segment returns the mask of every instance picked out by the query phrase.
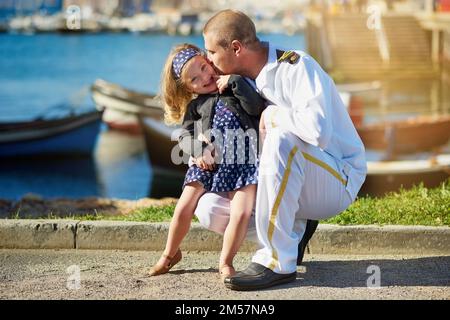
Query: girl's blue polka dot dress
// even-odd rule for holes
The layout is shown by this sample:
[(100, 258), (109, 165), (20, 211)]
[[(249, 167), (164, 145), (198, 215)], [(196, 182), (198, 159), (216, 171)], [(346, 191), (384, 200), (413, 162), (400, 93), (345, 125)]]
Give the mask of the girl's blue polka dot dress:
[[(258, 161), (248, 161), (256, 157), (256, 151), (257, 141), (256, 137), (250, 136), (245, 139), (245, 153), (242, 151), (244, 147), (244, 143), (238, 143), (238, 138), (232, 134), (226, 134), (226, 130), (234, 130), (242, 128), (238, 117), (219, 100), (215, 107), (215, 114), (213, 120), (212, 128), (221, 134), (223, 138), (222, 155), (222, 163), (216, 163), (216, 169), (212, 171), (203, 170), (195, 165), (190, 166), (185, 177), (184, 186), (194, 181), (200, 182), (207, 191), (216, 192), (226, 192), (236, 190), (245, 186), (253, 184), (257, 184), (258, 166)], [(233, 150), (234, 159), (227, 159), (227, 150)], [(254, 156), (249, 157), (251, 151)]]

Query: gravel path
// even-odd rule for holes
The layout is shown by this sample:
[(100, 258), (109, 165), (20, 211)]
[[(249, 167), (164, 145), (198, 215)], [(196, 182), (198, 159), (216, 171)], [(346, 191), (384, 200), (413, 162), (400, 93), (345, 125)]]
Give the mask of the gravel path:
[[(239, 292), (228, 290), (220, 283), (217, 270), (218, 252), (184, 252), (184, 258), (169, 274), (150, 278), (145, 276), (144, 271), (159, 259), (160, 252), (88, 250), (0, 250), (0, 299), (206, 299), (275, 299), (450, 299), (450, 256), (349, 256), (327, 255), (306, 255), (304, 265), (298, 269), (297, 282), (265, 290), (250, 292)], [(241, 252), (236, 259), (235, 266), (240, 270), (249, 263), (250, 254)], [(379, 278), (380, 288), (368, 288), (367, 283), (376, 285)], [(76, 282), (78, 270), (80, 282)]]

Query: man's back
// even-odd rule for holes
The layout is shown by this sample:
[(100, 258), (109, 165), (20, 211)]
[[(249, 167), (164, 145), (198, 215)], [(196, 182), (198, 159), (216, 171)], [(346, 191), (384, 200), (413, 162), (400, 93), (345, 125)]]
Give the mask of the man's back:
[(354, 200), (365, 178), (367, 170), (363, 143), (359, 137), (333, 81), (323, 70), (315, 60), (304, 52), (295, 51), (299, 59), (282, 60), (278, 58), (280, 50), (270, 45), (268, 56), (268, 61), (256, 79), (256, 86), (263, 96), (276, 106), (272, 115), (273, 123), (293, 133), (309, 144), (319, 147), (337, 159), (339, 169), (348, 176), (347, 190)]

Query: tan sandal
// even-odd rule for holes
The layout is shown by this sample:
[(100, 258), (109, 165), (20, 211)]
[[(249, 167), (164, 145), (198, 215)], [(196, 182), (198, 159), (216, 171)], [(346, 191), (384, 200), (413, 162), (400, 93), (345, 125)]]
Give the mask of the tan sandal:
[(228, 265), (224, 265), (219, 267), (219, 272), (222, 284), (223, 283), (224, 283), (225, 278), (230, 277), (236, 274), (236, 272), (233, 266)]
[(164, 265), (160, 265), (156, 264), (156, 265), (152, 267), (148, 273), (148, 276), (155, 276), (164, 274), (168, 272), (175, 265), (181, 260), (182, 256), (181, 250), (179, 248), (173, 257), (167, 256), (169, 255), (163, 254), (162, 257), (165, 258), (168, 262), (168, 263)]

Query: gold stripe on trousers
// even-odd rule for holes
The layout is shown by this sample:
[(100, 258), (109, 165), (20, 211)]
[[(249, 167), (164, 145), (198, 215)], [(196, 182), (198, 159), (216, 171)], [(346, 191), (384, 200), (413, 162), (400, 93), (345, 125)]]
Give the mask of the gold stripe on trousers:
[[(275, 229), (275, 223), (278, 212), (279, 207), (285, 191), (290, 173), (291, 173), (292, 162), (294, 157), (298, 150), (296, 145), (290, 152), (288, 158), (286, 169), (283, 175), (282, 182), (273, 207), (271, 212), (269, 225), (268, 232), (268, 236), (272, 249), (272, 261), (268, 268), (274, 270), (278, 261), (278, 253), (272, 245), (273, 234)], [(307, 153), (301, 152), (305, 159), (321, 167), (327, 171), (340, 181), (344, 185), (346, 185), (347, 181), (341, 177), (337, 171), (324, 162), (314, 157)]]

